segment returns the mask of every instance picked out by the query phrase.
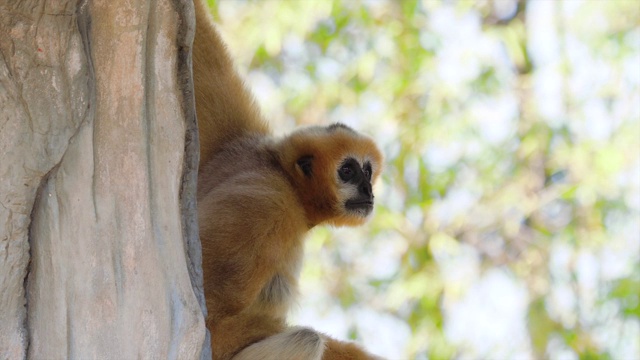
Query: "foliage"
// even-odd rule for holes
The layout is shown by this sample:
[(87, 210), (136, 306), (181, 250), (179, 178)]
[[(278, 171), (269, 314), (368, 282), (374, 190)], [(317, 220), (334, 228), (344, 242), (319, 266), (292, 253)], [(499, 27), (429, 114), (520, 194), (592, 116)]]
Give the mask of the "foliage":
[(212, 5), (236, 61), (276, 130), (284, 132), (297, 124), (343, 122), (374, 136), (386, 153), (385, 176), (377, 188), (377, 213), (363, 229), (317, 229), (309, 240), (303, 278), (303, 302), (296, 320), (363, 342), (369, 348), (391, 358), (626, 358), (640, 354), (640, 233), (640, 4), (634, 1), (457, 1), (310, 1), (227, 1)]

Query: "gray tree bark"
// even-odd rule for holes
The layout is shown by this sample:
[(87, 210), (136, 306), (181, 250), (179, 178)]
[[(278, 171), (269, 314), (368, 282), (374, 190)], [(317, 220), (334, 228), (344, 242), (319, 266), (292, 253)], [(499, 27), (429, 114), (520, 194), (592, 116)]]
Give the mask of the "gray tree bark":
[(195, 200), (198, 149), (190, 61), (194, 27), (193, 4), (188, 0), (30, 0), (0, 0), (0, 358), (205, 358), (210, 356), (208, 336), (204, 323), (205, 314)]

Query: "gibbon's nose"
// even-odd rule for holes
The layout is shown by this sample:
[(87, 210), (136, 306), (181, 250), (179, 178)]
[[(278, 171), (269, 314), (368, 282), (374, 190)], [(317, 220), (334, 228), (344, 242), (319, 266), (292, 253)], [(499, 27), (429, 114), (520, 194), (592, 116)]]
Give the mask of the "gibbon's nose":
[(372, 189), (371, 185), (368, 181), (364, 180), (360, 185), (359, 188), (359, 192), (364, 195), (370, 198), (373, 198)]

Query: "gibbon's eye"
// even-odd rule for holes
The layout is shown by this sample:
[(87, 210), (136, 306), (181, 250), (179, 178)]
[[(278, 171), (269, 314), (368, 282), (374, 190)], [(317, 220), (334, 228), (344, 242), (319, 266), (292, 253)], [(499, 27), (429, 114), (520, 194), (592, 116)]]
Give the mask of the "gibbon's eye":
[(353, 178), (356, 174), (356, 171), (354, 163), (355, 161), (352, 159), (348, 159), (342, 164), (338, 170), (338, 174), (341, 180), (345, 182), (347, 182)]
[(345, 165), (341, 167), (339, 171), (339, 174), (342, 180), (347, 181), (353, 177), (354, 173), (354, 172), (351, 166), (349, 165)]
[(371, 163), (367, 162), (364, 167), (364, 173), (367, 179), (367, 180), (371, 181), (372, 173)]

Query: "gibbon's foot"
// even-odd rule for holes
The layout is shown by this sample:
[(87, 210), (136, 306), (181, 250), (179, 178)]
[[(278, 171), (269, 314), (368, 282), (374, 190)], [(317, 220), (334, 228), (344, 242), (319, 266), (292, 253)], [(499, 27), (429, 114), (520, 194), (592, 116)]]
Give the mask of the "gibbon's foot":
[(325, 336), (325, 348), (322, 356), (322, 360), (384, 360), (384, 358), (371, 354), (367, 352), (354, 343), (336, 340)]
[(294, 327), (284, 332), (271, 336), (249, 346), (233, 357), (233, 360), (385, 360), (382, 358), (365, 351), (354, 343), (339, 341), (317, 332), (311, 328), (301, 327)]
[(286, 331), (266, 338), (247, 347), (233, 357), (233, 360), (285, 360), (289, 359), (294, 360), (321, 360), (324, 347), (324, 341), (323, 337), (312, 329), (303, 327), (295, 327)]

